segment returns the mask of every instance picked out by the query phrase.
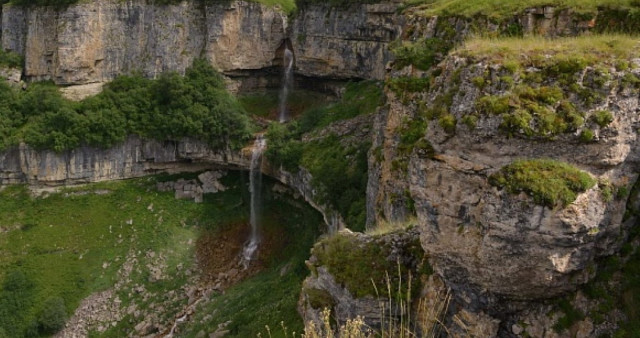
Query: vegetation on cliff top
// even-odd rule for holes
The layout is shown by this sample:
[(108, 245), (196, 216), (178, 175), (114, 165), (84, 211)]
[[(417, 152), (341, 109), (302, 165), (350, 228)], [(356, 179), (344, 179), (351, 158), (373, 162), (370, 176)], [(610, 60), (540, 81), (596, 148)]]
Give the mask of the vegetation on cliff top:
[(529, 8), (536, 7), (553, 6), (559, 8), (570, 8), (579, 13), (593, 13), (602, 7), (606, 7), (624, 9), (628, 9), (636, 11), (640, 9), (640, 3), (636, 0), (528, 0), (524, 1), (508, 0), (421, 0), (416, 3), (420, 3), (425, 15), (454, 15), (470, 17), (481, 15), (496, 19), (500, 19), (513, 16), (516, 13), (520, 13)]
[(175, 73), (165, 73), (156, 80), (149, 80), (137, 75), (119, 77), (107, 85), (102, 93), (81, 102), (73, 102), (63, 98), (55, 85), (47, 83), (34, 83), (24, 93), (0, 82), (0, 149), (23, 141), (39, 149), (51, 149), (59, 152), (68, 149), (72, 149), (84, 144), (99, 147), (108, 147), (123, 141), (130, 134), (161, 140), (176, 139), (188, 136), (205, 141), (214, 147), (240, 147), (252, 136), (248, 118), (234, 97), (227, 92), (221, 76), (204, 60), (196, 60), (183, 77)]
[[(387, 281), (393, 293), (399, 290), (398, 295), (406, 295), (409, 287), (414, 292), (418, 292), (419, 275), (418, 268), (423, 270), (419, 272), (427, 274), (432, 273), (431, 268), (425, 258), (425, 254), (418, 239), (414, 238), (400, 246), (400, 241), (392, 242), (386, 242), (385, 237), (374, 236), (367, 238), (356, 238), (357, 235), (345, 234), (340, 233), (318, 242), (313, 249), (313, 253), (318, 259), (317, 266), (326, 266), (328, 270), (335, 278), (337, 282), (345, 286), (355, 298), (360, 298), (366, 296), (385, 296), (384, 292), (387, 291)], [(408, 261), (397, 261), (401, 257), (411, 257)], [(411, 284), (407, 282), (410, 274), (412, 275)]]
[(619, 34), (604, 34), (602, 35), (592, 35), (558, 38), (551, 39), (539, 36), (497, 38), (477, 37), (465, 41), (463, 45), (455, 49), (452, 53), (454, 55), (492, 62), (500, 62), (505, 64), (513, 62), (524, 65), (539, 66), (565, 59), (577, 59), (582, 60), (584, 66), (602, 62), (611, 62), (636, 58), (640, 55), (640, 39), (634, 36)]
[(558, 205), (564, 207), (576, 200), (578, 194), (586, 191), (595, 185), (596, 180), (586, 173), (566, 163), (548, 159), (534, 159), (532, 160), (518, 160), (504, 167), (490, 177), (490, 183), (501, 188), (505, 188), (508, 192), (516, 194), (524, 192), (533, 198), (535, 203), (552, 208)]

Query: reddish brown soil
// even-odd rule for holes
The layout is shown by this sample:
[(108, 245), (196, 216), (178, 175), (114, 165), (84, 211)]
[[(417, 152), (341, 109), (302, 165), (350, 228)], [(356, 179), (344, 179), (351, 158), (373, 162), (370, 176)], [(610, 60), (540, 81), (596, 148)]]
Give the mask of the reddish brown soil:
[(246, 223), (234, 223), (222, 229), (205, 233), (196, 241), (196, 255), (202, 278), (204, 283), (212, 285), (220, 284), (220, 289), (225, 289), (234, 284), (261, 271), (267, 263), (269, 258), (279, 250), (284, 244), (282, 230), (266, 232), (262, 234), (262, 238), (254, 259), (250, 263), (246, 270), (241, 263), (242, 250), (250, 234), (250, 225)]

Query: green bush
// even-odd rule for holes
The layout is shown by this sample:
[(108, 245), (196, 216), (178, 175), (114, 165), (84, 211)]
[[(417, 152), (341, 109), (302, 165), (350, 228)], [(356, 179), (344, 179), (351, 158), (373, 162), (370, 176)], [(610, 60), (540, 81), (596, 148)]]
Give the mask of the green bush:
[(585, 143), (589, 143), (593, 141), (594, 137), (594, 133), (592, 130), (588, 129), (583, 129), (585, 130), (581, 131), (579, 138), (581, 142)]
[(16, 53), (8, 51), (4, 51), (1, 47), (0, 50), (0, 67), (8, 67), (21, 68), (23, 65), (24, 61), (22, 57)]
[(523, 134), (527, 136), (533, 135), (533, 131), (531, 126), (531, 122), (533, 118), (529, 112), (523, 109), (519, 109), (509, 114), (502, 114), (502, 122), (500, 125), (500, 129), (507, 133), (507, 134), (511, 136), (517, 134)]
[(404, 93), (408, 93), (425, 92), (429, 90), (430, 78), (401, 77), (393, 78), (386, 82), (389, 87), (396, 95), (401, 97)]
[(366, 189), (368, 177), (368, 170), (367, 155), (370, 144), (366, 142), (352, 146), (343, 146), (336, 135), (331, 135), (323, 139), (304, 144), (304, 148), (301, 163), (313, 175), (312, 184), (319, 194), (320, 201), (329, 204), (342, 215), (349, 228), (356, 231), (363, 231), (366, 221)]
[(606, 127), (607, 126), (612, 122), (613, 122), (613, 116), (611, 112), (607, 111), (597, 111), (592, 115), (591, 119), (598, 125), (602, 128)]
[(0, 328), (3, 328), (7, 336), (12, 337), (18, 337), (23, 336), (26, 329), (24, 325), (25, 319), (25, 314), (23, 309), (28, 308), (32, 305), (34, 296), (34, 284), (21, 270), (10, 270), (5, 276), (0, 293)]
[(408, 120), (404, 122), (402, 126), (398, 131), (400, 138), (398, 149), (401, 155), (407, 155), (411, 154), (416, 143), (425, 136), (428, 123), (422, 118), (419, 117), (412, 120)]
[(572, 306), (572, 305), (568, 299), (565, 298), (559, 301), (558, 305), (563, 314), (556, 322), (553, 327), (554, 331), (561, 333), (566, 330), (570, 328), (573, 324), (581, 320), (585, 317), (584, 313)]
[(294, 139), (293, 133), (291, 129), (295, 129), (295, 124), (290, 124), (286, 126), (279, 123), (273, 123), (269, 125), (266, 135), (269, 145), (266, 151), (265, 155), (270, 161), (272, 163), (278, 166), (282, 166), (286, 170), (294, 173), (298, 171), (304, 148), (301, 141)]
[(484, 77), (480, 76), (476, 77), (475, 76), (472, 80), (473, 85), (479, 89), (483, 89), (485, 87), (486, 83), (486, 81)]
[(415, 66), (418, 69), (426, 71), (438, 63), (447, 53), (453, 46), (452, 42), (437, 38), (427, 38), (413, 43), (406, 43), (392, 50), (396, 57), (395, 66), (398, 69), (411, 65)]
[(439, 118), (438, 122), (441, 128), (443, 128), (445, 132), (449, 134), (453, 134), (455, 133), (457, 121), (455, 117), (451, 114), (447, 114)]
[(476, 107), (480, 113), (489, 114), (501, 115), (505, 113), (509, 112), (510, 108), (509, 96), (485, 96), (477, 100)]
[(138, 75), (118, 77), (106, 86), (102, 93), (78, 103), (63, 99), (54, 83), (32, 83), (25, 92), (18, 92), (4, 84), (0, 84), (0, 134), (2, 138), (1, 149), (23, 140), (38, 149), (52, 149), (58, 152), (85, 144), (106, 148), (123, 141), (130, 134), (161, 140), (179, 139), (183, 137), (192, 137), (208, 142), (211, 146), (239, 148), (252, 136), (248, 118), (236, 100), (226, 91), (222, 77), (204, 60), (196, 60), (183, 77), (175, 73), (165, 73), (157, 80), (148, 80)]
[(637, 75), (632, 73), (626, 73), (621, 80), (622, 84), (627, 87), (638, 88), (640, 88), (640, 76)]
[(552, 208), (558, 205), (564, 207), (576, 200), (577, 194), (585, 191), (595, 185), (596, 181), (588, 174), (566, 163), (548, 159), (535, 159), (533, 160), (518, 160), (500, 170), (489, 178), (490, 183), (515, 194), (525, 192), (538, 204)]
[[(380, 295), (386, 295), (387, 289), (387, 276), (390, 278), (391, 292), (398, 292), (398, 296), (407, 296), (409, 273), (414, 273), (411, 288), (413, 292), (418, 291), (418, 283), (419, 279), (414, 270), (416, 266), (411, 266), (389, 259), (391, 255), (391, 247), (381, 239), (374, 239), (366, 242), (357, 240), (350, 235), (337, 234), (316, 244), (313, 249), (313, 253), (318, 259), (318, 264), (326, 266), (329, 271), (335, 278), (337, 282), (342, 284), (357, 298), (368, 296), (377, 296), (376, 287)], [(420, 257), (415, 257), (414, 262), (423, 262), (424, 253), (418, 240), (404, 247), (394, 248)]]
[(476, 115), (465, 115), (461, 120), (462, 123), (470, 130), (475, 130), (476, 126), (477, 126), (478, 118)]
[(67, 317), (64, 301), (61, 297), (54, 297), (46, 300), (40, 313), (38, 316), (38, 325), (41, 333), (49, 335), (57, 332), (64, 327)]

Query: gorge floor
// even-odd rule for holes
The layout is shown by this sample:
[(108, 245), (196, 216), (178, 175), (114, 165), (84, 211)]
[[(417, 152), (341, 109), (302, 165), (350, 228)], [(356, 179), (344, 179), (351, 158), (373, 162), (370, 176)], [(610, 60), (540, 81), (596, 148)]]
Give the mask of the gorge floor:
[[(187, 314), (191, 320), (175, 326), (176, 336), (195, 336), (201, 332), (213, 333), (225, 322), (230, 335), (242, 336), (264, 330), (265, 324), (275, 328), (281, 320), (294, 329), (303, 327), (296, 309), (299, 288), (306, 273), (304, 260), (317, 236), (322, 219), (316, 212), (287, 193), (274, 193), (274, 182), (265, 179), (264, 202), (263, 245), (255, 265), (244, 271), (239, 264), (240, 253), (248, 232), (248, 194), (246, 174), (232, 172), (223, 179), (223, 184), (231, 189), (215, 194), (205, 194), (203, 203), (175, 199), (172, 193), (155, 191), (155, 182), (170, 180), (178, 177), (153, 177), (115, 182), (93, 184), (33, 198), (24, 186), (10, 187), (2, 191), (0, 221), (2, 227), (0, 264), (4, 275), (19, 274), (31, 282), (18, 292), (2, 291), (0, 298), (3, 302), (22, 296), (22, 306), (2, 316), (2, 326), (13, 331), (7, 334), (23, 333), (37, 325), (45, 304), (52, 298), (63, 298), (67, 315), (76, 312), (59, 336), (113, 337), (158, 335), (169, 333), (177, 319)], [(247, 316), (267, 307), (271, 308), (268, 315)]]

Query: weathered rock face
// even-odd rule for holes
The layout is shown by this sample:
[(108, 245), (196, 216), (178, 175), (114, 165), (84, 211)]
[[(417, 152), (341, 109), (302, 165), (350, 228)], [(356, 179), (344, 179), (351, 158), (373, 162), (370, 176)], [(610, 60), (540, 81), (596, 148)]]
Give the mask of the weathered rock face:
[(161, 6), (151, 5), (141, 0), (118, 1), (112, 0), (99, 0), (70, 6), (63, 10), (45, 7), (25, 7), (5, 5), (2, 11), (2, 48), (26, 56), (25, 76), (31, 80), (50, 79), (61, 85), (77, 85), (110, 81), (119, 74), (139, 71), (147, 77), (154, 77), (165, 71), (183, 72), (196, 57), (206, 57), (218, 70), (238, 75), (238, 71), (263, 69), (279, 65), (283, 43), (288, 37), (288, 29), (295, 38), (290, 42), (296, 55), (296, 71), (305, 76), (344, 79), (356, 78), (384, 79), (385, 65), (393, 58), (387, 44), (399, 36), (404, 18), (396, 13), (397, 3), (355, 5), (349, 8), (333, 8), (329, 6), (310, 6), (301, 11), (289, 30), (286, 15), (276, 9), (252, 2), (240, 1), (204, 4), (197, 1), (184, 1), (177, 5)]
[[(0, 153), (0, 187), (13, 184), (28, 184), (35, 188), (53, 187), (132, 178), (161, 173), (197, 172), (217, 168), (247, 170), (251, 167), (251, 148), (246, 148), (241, 151), (233, 151), (229, 149), (213, 149), (204, 142), (186, 138), (179, 141), (164, 141), (146, 140), (131, 136), (123, 143), (108, 149), (99, 149), (86, 146), (60, 153), (47, 150), (36, 150), (24, 144)], [(311, 175), (303, 168), (293, 174), (278, 168), (274, 168), (264, 161), (262, 169), (263, 173), (272, 177), (299, 192), (308, 203), (322, 214), (330, 232), (346, 227), (342, 217), (329, 206), (317, 203), (317, 191), (313, 188)], [(216, 181), (219, 177), (204, 173), (199, 178), (203, 186), (188, 188), (171, 185), (170, 189), (176, 190), (176, 197), (201, 199), (203, 193), (225, 190), (223, 185)]]
[[(392, 195), (397, 186), (408, 187), (419, 220), (423, 247), (430, 256), (438, 273), (459, 293), (471, 309), (487, 309), (498, 312), (506, 310), (498, 305), (504, 300), (527, 301), (552, 297), (574, 290), (592, 277), (595, 258), (615, 253), (624, 240), (628, 226), (633, 220), (623, 220), (627, 197), (604, 199), (605, 182), (628, 189), (636, 182), (640, 159), (637, 129), (640, 97), (638, 90), (621, 84), (620, 80), (625, 74), (612, 69), (610, 79), (600, 87), (588, 89), (602, 94), (602, 100), (590, 108), (576, 101), (587, 121), (595, 110), (611, 111), (614, 121), (606, 127), (599, 127), (592, 123), (584, 128), (594, 128), (595, 141), (586, 143), (578, 140), (579, 131), (550, 138), (510, 137), (500, 130), (501, 116), (478, 114), (476, 102), (480, 97), (503, 94), (507, 89), (500, 84), (501, 68), (451, 55), (441, 66), (443, 71), (425, 94), (404, 102), (389, 92), (389, 109), (382, 112), (379, 136), (384, 152), (382, 163), (378, 163), (378, 194)], [(490, 185), (488, 177), (518, 158), (551, 158), (572, 164), (598, 178), (602, 183), (582, 194), (567, 207), (550, 208), (537, 205), (526, 194), (514, 195)], [(418, 110), (417, 101), (424, 100), (427, 105), (436, 105), (438, 97), (451, 96), (449, 112), (458, 122), (455, 133), (447, 133), (436, 120), (428, 122), (424, 139), (431, 143), (436, 155), (427, 155), (417, 146), (407, 157), (407, 173), (394, 172), (391, 162), (398, 159), (401, 126), (403, 119), (412, 117)], [(595, 70), (587, 68), (576, 81), (588, 88)], [(469, 113), (479, 117), (474, 128), (467, 127), (459, 121)], [(473, 84), (473, 79), (487, 75), (491, 84), (482, 89)], [(385, 212), (391, 209), (383, 204), (377, 209)], [(574, 95), (569, 100), (578, 100)]]
[[(327, 307), (331, 312), (331, 318), (336, 320), (340, 325), (358, 316), (362, 317), (368, 327), (379, 329), (384, 325), (389, 325), (391, 321), (399, 320), (401, 316), (400, 312), (389, 313), (389, 309), (396, 305), (397, 288), (397, 272), (391, 271), (381, 271), (391, 276), (392, 290), (388, 290), (386, 285), (377, 285), (381, 294), (380, 298), (369, 295), (357, 298), (344, 282), (337, 281), (330, 269), (348, 269), (348, 267), (333, 265), (326, 261), (317, 253), (332, 245), (320, 240), (313, 249), (311, 258), (306, 262), (313, 274), (304, 280), (298, 308), (306, 322), (313, 321), (318, 329), (323, 327), (322, 311)], [(336, 236), (344, 238), (353, 247), (364, 247), (371, 246), (383, 249), (388, 255), (380, 255), (367, 258), (381, 262), (387, 261), (392, 263), (393, 269), (397, 270), (402, 266), (403, 271), (408, 271), (413, 276), (418, 276), (417, 270), (424, 264), (424, 254), (417, 245), (416, 240), (418, 233), (417, 229), (409, 229), (376, 236), (372, 236), (345, 230), (339, 232)], [(403, 275), (400, 283), (405, 289), (408, 283), (409, 273)], [(350, 253), (328, 249), (331, 255), (347, 255)], [(388, 263), (370, 264), (381, 270), (380, 266), (388, 266)], [(392, 292), (392, 299), (388, 299), (387, 292)], [(356, 264), (362, 262), (348, 262)], [(373, 277), (377, 272), (372, 272)], [(369, 282), (374, 283), (372, 278)]]
[(133, 178), (160, 172), (198, 171), (218, 165), (233, 168), (248, 168), (250, 164), (250, 156), (227, 150), (214, 150), (204, 143), (189, 139), (184, 139), (178, 142), (170, 141), (161, 142), (130, 137), (126, 142), (108, 149), (98, 149), (90, 147), (83, 147), (61, 153), (46, 150), (38, 151), (24, 144), (0, 153), (0, 185), (26, 183), (35, 186), (50, 186), (69, 185), (111, 180)]
[(183, 73), (196, 57), (206, 57), (220, 71), (232, 71), (238, 69), (258, 69), (273, 66), (277, 50), (285, 38), (286, 17), (280, 11), (255, 3), (242, 1), (227, 3), (204, 4), (196, 1), (184, 1), (177, 5), (155, 6), (139, 0), (125, 1), (100, 0), (71, 6), (63, 11), (45, 7), (23, 7), (7, 5), (3, 7), (2, 34), (2, 47), (25, 56), (25, 75), (32, 80), (50, 79), (61, 85), (82, 84), (108, 81), (120, 74), (138, 71), (150, 78), (164, 71), (175, 71)]
[(372, 79), (384, 79), (386, 72), (386, 64), (394, 58), (388, 47), (390, 43), (399, 37), (405, 17), (397, 13), (399, 3), (392, 2), (376, 4), (357, 4), (342, 8), (331, 7), (330, 5), (312, 5), (302, 8), (293, 25), (292, 39), (296, 61), (296, 72), (303, 75), (347, 79), (351, 78)]
[(326, 205), (317, 202), (319, 193), (313, 186), (312, 181), (313, 177), (306, 169), (301, 167), (297, 173), (291, 173), (281, 168), (272, 168), (268, 165), (264, 165), (263, 170), (270, 176), (274, 177), (284, 184), (296, 190), (301, 194), (305, 201), (317, 210), (321, 210), (324, 220), (328, 227), (330, 234), (346, 227), (343, 219), (339, 213)]

